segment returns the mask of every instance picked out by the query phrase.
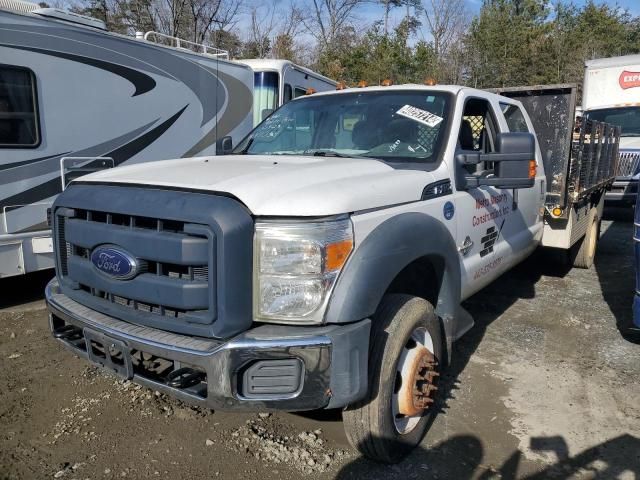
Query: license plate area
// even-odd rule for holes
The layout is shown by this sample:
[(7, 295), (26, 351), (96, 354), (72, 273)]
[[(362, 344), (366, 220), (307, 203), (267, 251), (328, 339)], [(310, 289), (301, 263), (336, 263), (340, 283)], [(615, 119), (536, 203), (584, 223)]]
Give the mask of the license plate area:
[(89, 360), (96, 364), (112, 371), (118, 375), (129, 380), (133, 378), (133, 369), (130, 350), (124, 342), (112, 338), (108, 336), (84, 327), (83, 330), (87, 353)]

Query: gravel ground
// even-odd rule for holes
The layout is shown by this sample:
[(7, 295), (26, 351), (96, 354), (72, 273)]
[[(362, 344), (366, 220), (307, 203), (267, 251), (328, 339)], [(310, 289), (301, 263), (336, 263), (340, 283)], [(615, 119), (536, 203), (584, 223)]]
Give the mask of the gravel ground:
[(59, 478), (63, 479), (172, 478), (197, 479), (228, 478), (257, 479), (341, 478), (454, 479), (535, 479), (558, 478), (587, 479), (640, 479), (639, 345), (623, 338), (617, 327), (630, 321), (633, 290), (632, 225), (625, 214), (604, 223), (596, 266), (591, 270), (559, 271), (545, 255), (538, 254), (468, 301), (466, 306), (476, 319), (476, 327), (455, 345), (454, 362), (444, 380), (442, 409), (421, 447), (397, 466), (381, 466), (363, 459), (350, 449), (342, 432), (340, 412), (317, 412), (301, 415), (278, 413), (235, 414), (191, 408), (154, 391), (109, 376), (68, 353), (49, 336), (41, 293), (50, 272), (0, 282), (0, 410), (0, 480)]

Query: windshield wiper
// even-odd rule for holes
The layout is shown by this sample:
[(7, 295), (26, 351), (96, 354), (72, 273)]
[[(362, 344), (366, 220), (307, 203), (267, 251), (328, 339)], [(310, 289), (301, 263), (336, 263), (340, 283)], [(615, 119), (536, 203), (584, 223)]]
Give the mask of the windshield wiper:
[(364, 155), (350, 154), (344, 154), (337, 152), (333, 150), (305, 150), (301, 155), (307, 155), (327, 157), (351, 158), (364, 158)]
[(321, 150), (317, 150), (312, 152), (308, 151), (303, 152), (307, 155), (310, 154), (314, 156), (333, 157), (347, 158), (350, 156), (333, 151)]

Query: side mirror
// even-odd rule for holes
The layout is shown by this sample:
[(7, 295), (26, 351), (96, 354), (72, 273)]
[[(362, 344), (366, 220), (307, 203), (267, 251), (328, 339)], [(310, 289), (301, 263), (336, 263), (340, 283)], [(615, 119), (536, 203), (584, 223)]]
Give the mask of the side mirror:
[(226, 136), (217, 140), (216, 145), (216, 155), (227, 155), (231, 153), (233, 149), (233, 142), (231, 136)]
[(535, 147), (535, 138), (533, 134), (521, 132), (510, 132), (497, 134), (495, 153), (461, 153), (456, 155), (456, 161), (461, 166), (478, 164), (484, 162), (490, 162), (494, 164), (493, 171), (489, 170), (480, 174), (470, 175), (465, 175), (459, 187), (463, 189), (473, 188), (484, 185), (502, 188), (510, 188), (517, 189), (534, 187), (536, 172)]
[(273, 113), (274, 109), (272, 109), (266, 108), (261, 111), (261, 121), (263, 121)]

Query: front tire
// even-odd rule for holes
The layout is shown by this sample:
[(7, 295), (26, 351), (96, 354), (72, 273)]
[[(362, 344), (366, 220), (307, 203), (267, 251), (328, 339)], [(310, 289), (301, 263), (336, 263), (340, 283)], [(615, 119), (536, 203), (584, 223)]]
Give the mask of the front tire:
[(343, 413), (344, 429), (351, 445), (372, 460), (388, 463), (395, 463), (399, 461), (420, 443), (435, 413), (434, 398), (442, 365), (443, 353), (440, 323), (431, 304), (424, 299), (408, 295), (394, 294), (385, 296), (373, 318), (369, 364), (369, 388), (367, 396), (359, 402), (348, 407)]

